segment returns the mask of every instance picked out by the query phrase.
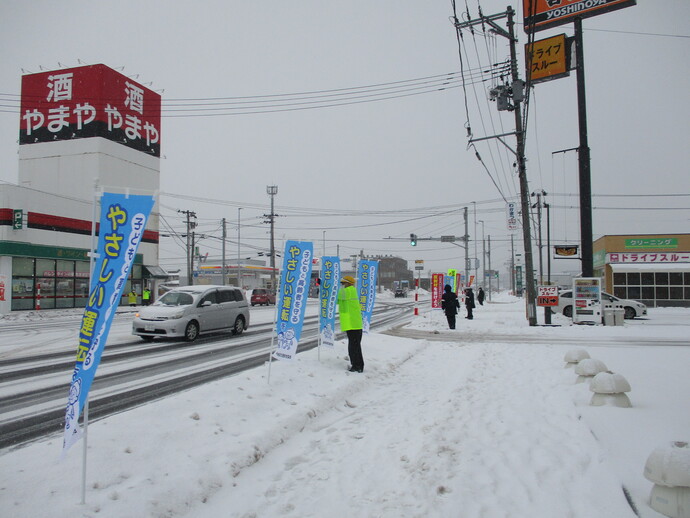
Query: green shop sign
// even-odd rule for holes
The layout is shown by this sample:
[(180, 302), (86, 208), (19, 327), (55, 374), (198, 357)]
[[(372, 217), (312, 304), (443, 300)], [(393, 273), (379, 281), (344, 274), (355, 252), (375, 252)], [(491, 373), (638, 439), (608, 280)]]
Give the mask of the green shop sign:
[[(29, 257), (53, 259), (74, 260), (80, 260), (89, 261), (88, 249), (57, 247), (22, 242), (6, 241), (0, 241), (0, 256), (6, 256)], [(136, 264), (143, 264), (143, 255), (137, 252), (134, 262)]]
[(641, 238), (637, 239), (625, 239), (625, 249), (662, 249), (669, 248), (678, 249), (678, 242), (677, 238)]

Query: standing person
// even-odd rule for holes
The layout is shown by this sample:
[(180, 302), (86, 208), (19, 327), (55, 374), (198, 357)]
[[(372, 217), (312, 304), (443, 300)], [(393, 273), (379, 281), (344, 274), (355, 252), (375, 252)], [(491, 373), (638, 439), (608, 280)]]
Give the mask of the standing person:
[(129, 306), (132, 307), (136, 306), (137, 299), (137, 295), (133, 288), (128, 294), (128, 298)]
[(143, 304), (146, 306), (150, 305), (151, 299), (151, 292), (149, 288), (148, 287), (144, 289), (142, 296)]
[(475, 308), (475, 304), (473, 291), (471, 288), (467, 288), (465, 292), (465, 305), (467, 310), (467, 314), (466, 319), (473, 319), (473, 309)]
[(445, 292), (442, 296), (441, 304), (446, 316), (448, 323), (450, 329), (455, 329), (456, 321), (456, 316), (459, 306), (457, 295), (452, 291), (452, 287), (448, 284), (444, 287)]
[(350, 276), (344, 276), (341, 280), (341, 287), (338, 293), (338, 298), (339, 318), (341, 331), (346, 332), (348, 339), (348, 353), (351, 364), (349, 371), (363, 373), (364, 363), (361, 347), (362, 333), (363, 324), (360, 304), (358, 298), (355, 286), (355, 279)]
[(485, 296), (484, 292), (482, 287), (479, 287), (477, 296), (477, 300), (479, 303), (479, 304), (483, 306), (483, 303)]

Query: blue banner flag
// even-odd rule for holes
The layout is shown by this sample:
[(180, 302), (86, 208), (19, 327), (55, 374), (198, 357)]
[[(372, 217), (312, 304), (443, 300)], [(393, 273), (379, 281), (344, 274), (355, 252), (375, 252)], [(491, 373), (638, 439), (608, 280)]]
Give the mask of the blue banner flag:
[(285, 360), (292, 360), (296, 354), (303, 324), (311, 278), (313, 251), (313, 242), (287, 241), (285, 248), (280, 284), (280, 298), (276, 325), (277, 339), (277, 348), (273, 353), (273, 358)]
[(375, 301), (378, 269), (378, 261), (360, 260), (358, 267), (358, 280), (357, 287), (359, 300), (362, 313), (363, 333), (368, 334)]
[(321, 282), (319, 294), (320, 306), (320, 329), (321, 343), (326, 346), (334, 347), (335, 337), (335, 324), (337, 297), (340, 279), (340, 259), (336, 256), (325, 256), (321, 258)]
[(91, 276), (89, 295), (81, 322), (79, 334), (76, 364), (72, 377), (66, 412), (63, 445), (63, 454), (82, 436), (78, 421), (84, 407), (104, 348), (107, 342), (108, 334), (134, 259), (154, 202), (153, 196), (139, 196), (110, 193), (104, 193), (101, 200), (101, 213), (96, 258)]

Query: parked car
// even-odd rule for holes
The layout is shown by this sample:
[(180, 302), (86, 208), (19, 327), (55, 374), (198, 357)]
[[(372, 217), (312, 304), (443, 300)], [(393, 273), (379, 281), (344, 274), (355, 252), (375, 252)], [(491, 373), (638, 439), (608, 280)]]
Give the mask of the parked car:
[(260, 305), (267, 305), (267, 306), (271, 304), (275, 305), (276, 301), (276, 297), (274, 292), (270, 290), (261, 288), (257, 288), (252, 291), (250, 300), (251, 306)]
[[(647, 315), (647, 309), (646, 305), (635, 300), (621, 299), (605, 292), (601, 292), (602, 302), (604, 308), (619, 306), (624, 308), (624, 319), (631, 319), (642, 316)], [(561, 313), (567, 317), (572, 318), (572, 314), (573, 308), (572, 304), (573, 298), (572, 290), (566, 290), (559, 293), (559, 305), (551, 310), (557, 313)]]
[(177, 288), (164, 294), (150, 306), (142, 308), (135, 316), (132, 327), (132, 333), (149, 342), (156, 337), (183, 337), (188, 341), (193, 341), (201, 334), (223, 331), (230, 331), (237, 336), (249, 327), (249, 307), (243, 292), (237, 288), (222, 286), (199, 285)]

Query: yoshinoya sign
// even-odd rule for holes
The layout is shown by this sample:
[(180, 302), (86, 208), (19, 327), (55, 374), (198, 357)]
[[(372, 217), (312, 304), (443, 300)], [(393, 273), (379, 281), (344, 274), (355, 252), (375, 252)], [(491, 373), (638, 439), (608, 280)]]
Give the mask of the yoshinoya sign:
[(161, 96), (124, 75), (102, 64), (45, 72), (23, 76), (22, 83), (20, 122), (20, 145), (95, 137), (105, 138), (157, 157), (160, 157), (160, 142)]
[(572, 22), (576, 18), (586, 18), (637, 4), (635, 0), (523, 0), (524, 29), (527, 34)]

